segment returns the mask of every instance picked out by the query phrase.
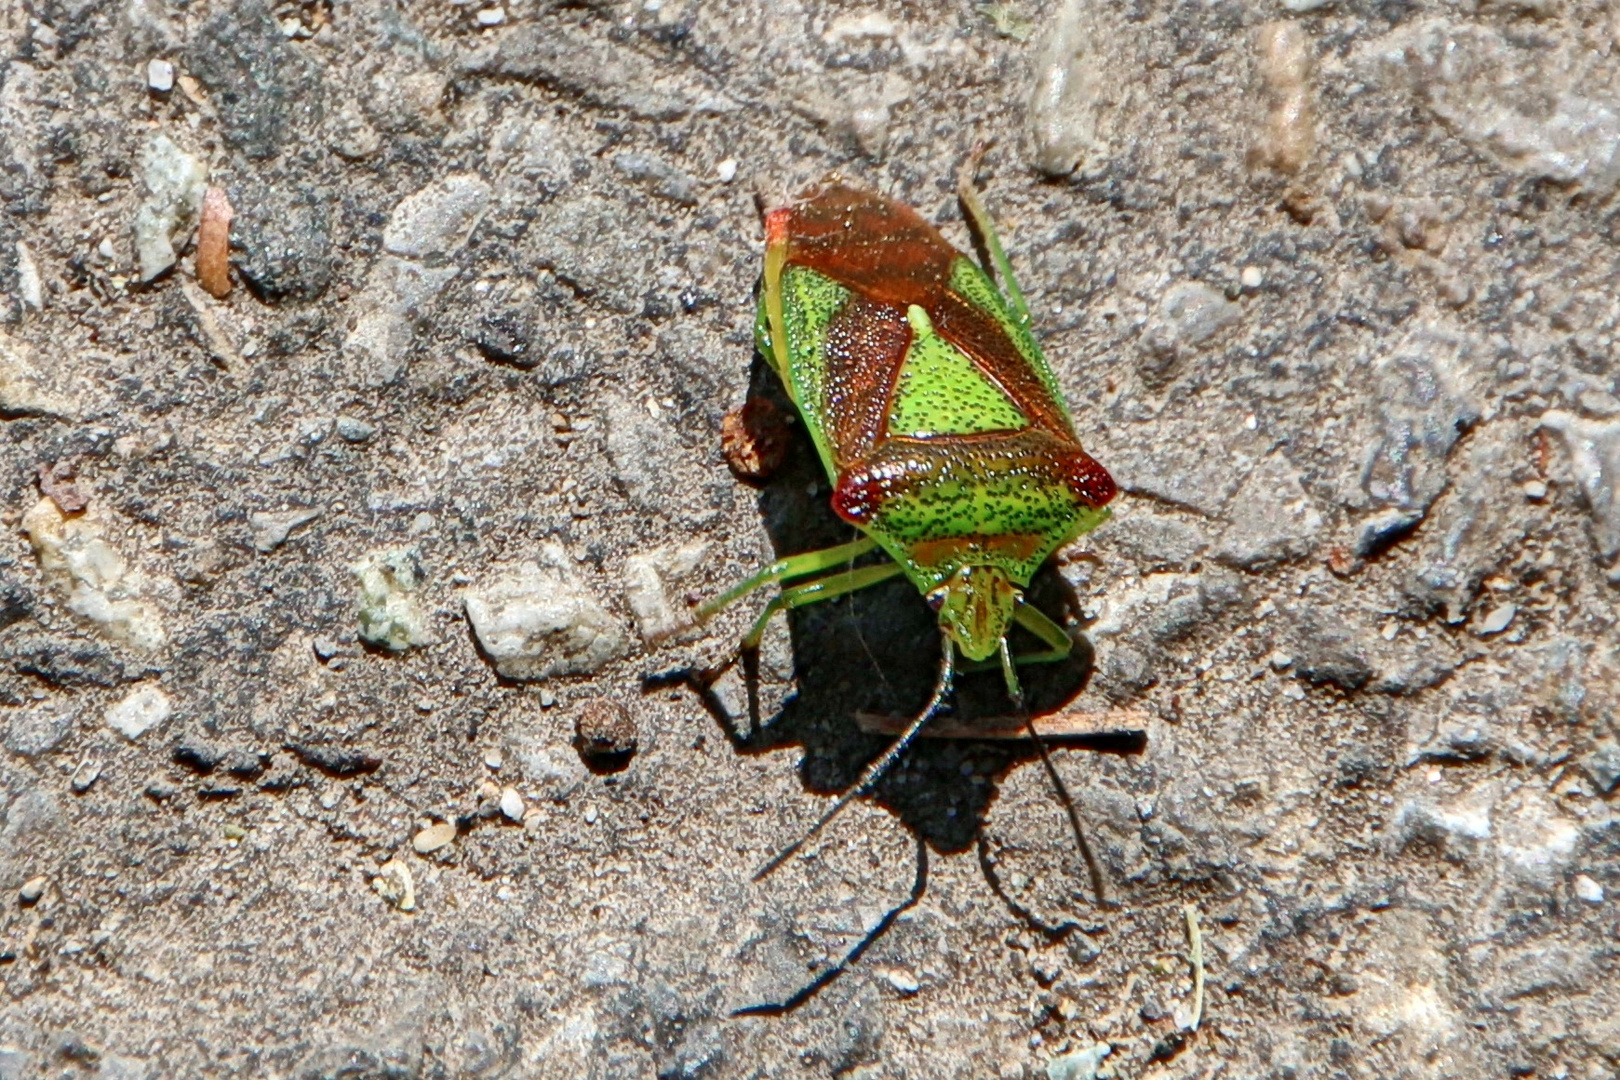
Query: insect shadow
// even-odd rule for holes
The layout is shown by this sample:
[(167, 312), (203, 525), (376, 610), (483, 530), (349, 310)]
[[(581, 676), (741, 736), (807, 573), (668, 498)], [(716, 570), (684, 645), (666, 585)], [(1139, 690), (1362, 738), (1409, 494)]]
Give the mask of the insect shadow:
[[(937, 618), (908, 579), (896, 579), (787, 613), (796, 688), (769, 717), (758, 714), (758, 668), (744, 656), (751, 716), (735, 716), (692, 672), (655, 677), (648, 684), (685, 681), (694, 687), (738, 753), (760, 754), (792, 746), (802, 747), (801, 777), (807, 791), (833, 796), (853, 785), (896, 736), (864, 732), (856, 719), (862, 715), (909, 719), (920, 712), (934, 689), (941, 651)], [(979, 845), (980, 864), (992, 889), (1016, 918), (1048, 936), (1062, 936), (1079, 925), (1071, 921), (1046, 922), (1012, 896), (995, 876), (982, 832), (999, 782), (1012, 768), (1041, 758), (1039, 749), (1026, 739), (919, 739), (867, 795), (898, 817), (917, 839), (919, 860), (912, 895), (880, 921), (842, 961), (785, 1001), (749, 1007), (741, 1013), (774, 1014), (791, 1010), (810, 998), (859, 957), (920, 894), (926, 883), (927, 848), (949, 855)], [(854, 540), (856, 531), (831, 511), (828, 484), (811, 441), (769, 364), (757, 354), (750, 372), (749, 398), (768, 401), (791, 426), (781, 467), (759, 488), (758, 505), (776, 558)], [(1091, 646), (1082, 635), (1066, 660), (1020, 668), (1028, 709), (1037, 717), (1059, 709), (1084, 689), (1094, 667)], [(935, 723), (965, 724), (1014, 714), (999, 667), (959, 673), (948, 710)], [(1035, 576), (1025, 597), (1061, 626), (1079, 609), (1075, 594), (1050, 564)], [(1140, 753), (1141, 738), (1103, 735), (1047, 741), (1117, 753)], [(1101, 870), (1086, 844), (1076, 809), (1067, 803), (1094, 894), (1101, 891)], [(1023, 649), (1034, 651), (1040, 643), (1018, 632)], [(805, 806), (805, 825), (814, 819), (816, 806)], [(865, 556), (862, 562), (887, 558), (880, 552)]]

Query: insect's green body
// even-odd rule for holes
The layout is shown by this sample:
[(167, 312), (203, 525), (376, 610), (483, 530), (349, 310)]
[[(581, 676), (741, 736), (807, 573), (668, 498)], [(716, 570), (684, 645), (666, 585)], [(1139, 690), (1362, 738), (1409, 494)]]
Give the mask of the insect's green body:
[(1010, 303), (975, 262), (958, 252), (911, 210), (875, 195), (835, 186), (768, 216), (765, 276), (755, 334), (800, 412), (834, 487), (833, 508), (882, 547), (939, 612), (943, 632), (966, 657), (980, 661), (1003, 649), (1024, 588), (1053, 550), (1104, 520), (1115, 488), (1106, 471), (1082, 451), (1056, 380), (1029, 331), (1020, 293)]
[[(832, 508), (865, 535), (847, 544), (783, 558), (697, 610), (700, 620), (764, 584), (806, 579), (785, 587), (756, 621), (743, 646), (757, 647), (771, 614), (856, 590), (903, 573), (936, 610), (944, 643), (940, 674), (929, 703), (896, 742), (826, 811), (804, 837), (769, 860), (759, 876), (776, 868), (882, 774), (941, 707), (951, 690), (956, 651), (974, 662), (998, 655), (1010, 696), (1023, 708), (1015, 664), (1067, 657), (1072, 643), (1063, 628), (1023, 601), (1022, 591), (1053, 550), (1105, 520), (1117, 487), (1105, 469), (1082, 450), (1056, 379), (1029, 331), (1029, 313), (978, 196), (964, 176), (960, 195), (990, 253), (1004, 290), (912, 210), (884, 197), (834, 184), (766, 215), (766, 264), (756, 320), (756, 340), (797, 407), (833, 485)], [(1044, 652), (1013, 657), (1007, 636), (1015, 621), (1047, 645)], [(854, 560), (880, 546), (891, 558), (883, 564), (852, 566)]]

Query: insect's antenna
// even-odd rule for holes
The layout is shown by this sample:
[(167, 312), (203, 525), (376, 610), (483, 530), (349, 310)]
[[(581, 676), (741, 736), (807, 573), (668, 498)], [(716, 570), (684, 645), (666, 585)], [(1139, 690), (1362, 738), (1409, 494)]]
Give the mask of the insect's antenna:
[(1045, 740), (1035, 728), (1033, 718), (1026, 712), (1024, 716), (1025, 726), (1038, 751), (1046, 772), (1064, 808), (1089, 875), (1093, 893), (1099, 906), (1109, 906), (1102, 870), (1087, 840), (1072, 797), (1056, 768)]
[(943, 640), (943, 653), (939, 678), (928, 704), (904, 732), (883, 755), (869, 765), (857, 782), (845, 790), (804, 835), (773, 857), (755, 873), (753, 880), (759, 881), (773, 872), (796, 853), (847, 806), (853, 799), (867, 791), (892, 765), (919, 733), (925, 724), (937, 714), (951, 689), (954, 672), (954, 654), (951, 639), (947, 635)]

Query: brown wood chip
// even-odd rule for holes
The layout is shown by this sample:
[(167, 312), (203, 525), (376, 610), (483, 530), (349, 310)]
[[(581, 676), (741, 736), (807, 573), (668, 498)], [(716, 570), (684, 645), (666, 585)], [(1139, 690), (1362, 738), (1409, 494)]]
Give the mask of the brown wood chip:
[(201, 287), (218, 300), (224, 298), (231, 290), (229, 271), (229, 226), (234, 214), (225, 192), (221, 187), (211, 186), (205, 193), (200, 218), (196, 249), (196, 276)]
[[(1135, 709), (1111, 709), (1103, 711), (1070, 710), (1034, 718), (1035, 728), (1042, 738), (1050, 741), (1084, 737), (1118, 736), (1139, 737), (1146, 732), (1147, 717)], [(943, 717), (936, 719), (922, 729), (922, 737), (950, 739), (1027, 739), (1028, 733), (1022, 716), (980, 717), (968, 723)], [(868, 733), (899, 735), (909, 726), (913, 717), (857, 712), (856, 721), (861, 730)]]

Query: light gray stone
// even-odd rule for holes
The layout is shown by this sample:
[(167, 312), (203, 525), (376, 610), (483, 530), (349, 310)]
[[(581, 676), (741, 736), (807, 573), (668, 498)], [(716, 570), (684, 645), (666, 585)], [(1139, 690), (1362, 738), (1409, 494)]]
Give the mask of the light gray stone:
[(141, 280), (150, 281), (173, 266), (178, 257), (175, 245), (195, 223), (207, 185), (207, 168), (200, 159), (184, 151), (167, 136), (159, 131), (148, 138), (141, 155), (142, 181), (148, 192), (138, 208), (133, 224), (134, 239)]
[(394, 652), (401, 652), (432, 640), (427, 617), (419, 594), (424, 582), (419, 551), (413, 547), (384, 549), (370, 554), (352, 567), (359, 583), (358, 608), (358, 634), (360, 639), (374, 646)]
[(131, 740), (136, 740), (166, 721), (173, 714), (173, 704), (168, 695), (156, 684), (145, 684), (136, 688), (105, 711), (104, 718), (107, 725)]
[(48, 753), (59, 747), (72, 729), (72, 715), (53, 703), (43, 703), (13, 711), (6, 732), (5, 745), (9, 750), (26, 758), (34, 758)]
[(591, 673), (624, 653), (627, 645), (621, 624), (595, 598), (565, 550), (556, 543), (545, 543), (535, 559), (507, 569), (487, 585), (467, 591), (465, 607), (481, 648), (500, 674), (508, 678), (524, 680), (542, 679), (561, 674)]

